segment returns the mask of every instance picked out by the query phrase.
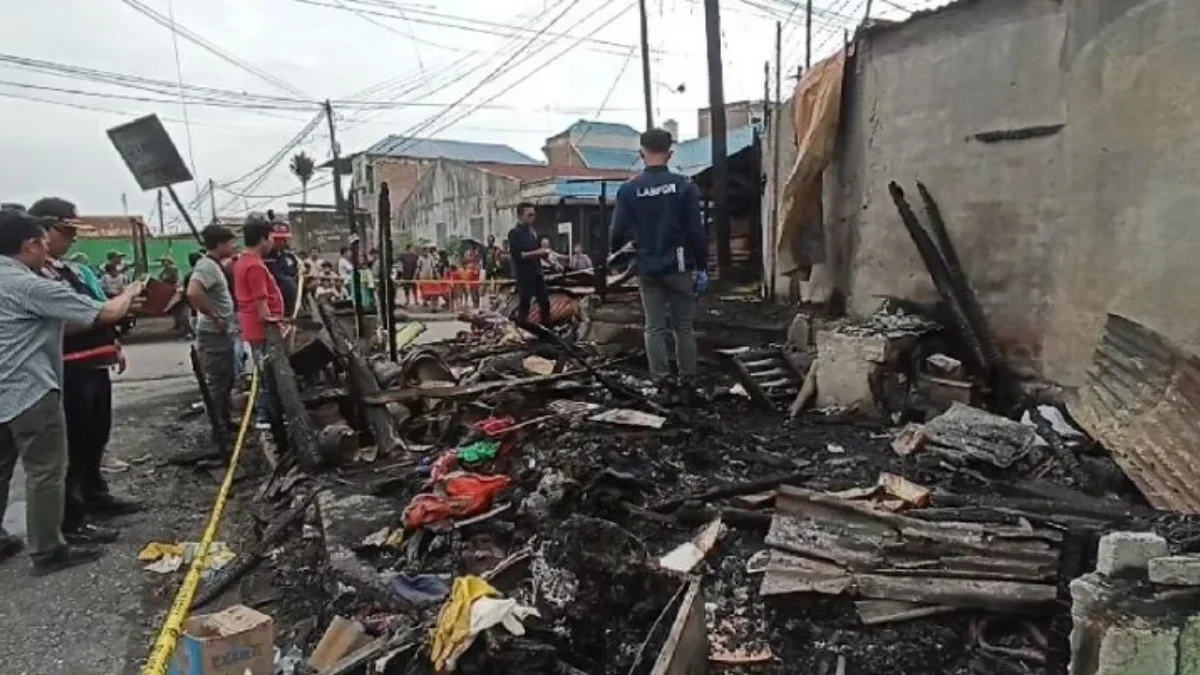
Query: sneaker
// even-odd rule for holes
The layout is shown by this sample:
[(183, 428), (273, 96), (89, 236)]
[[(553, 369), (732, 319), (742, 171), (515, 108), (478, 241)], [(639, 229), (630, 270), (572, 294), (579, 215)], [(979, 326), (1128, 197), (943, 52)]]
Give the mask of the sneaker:
[(120, 537), (120, 530), (98, 526), (85, 523), (70, 531), (64, 531), (64, 538), (68, 543), (73, 545), (102, 544), (115, 542)]
[(24, 547), (24, 543), (23, 539), (0, 528), (0, 562), (13, 556), (22, 551)]
[(103, 493), (85, 500), (85, 507), (88, 512), (97, 515), (110, 516), (125, 515), (140, 512), (143, 508), (140, 502), (108, 493)]
[(93, 546), (85, 546), (67, 545), (60, 548), (54, 553), (44, 558), (35, 560), (32, 567), (31, 574), (36, 578), (77, 566), (93, 562), (99, 559), (103, 554), (102, 550)]

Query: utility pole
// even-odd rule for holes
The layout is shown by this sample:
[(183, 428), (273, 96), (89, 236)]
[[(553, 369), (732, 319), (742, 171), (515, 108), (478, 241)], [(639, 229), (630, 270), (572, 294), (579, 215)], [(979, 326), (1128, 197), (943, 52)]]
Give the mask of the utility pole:
[(327, 124), (330, 138), (333, 172), (333, 183), (335, 195), (335, 210), (344, 208), (345, 200), (341, 182), (341, 174), (339, 166), (340, 152), (338, 144), (336, 140), (336, 134), (334, 118), (332, 106), (330, 100), (326, 99), (323, 105), (327, 119)]
[(344, 207), (352, 241), (358, 241), (358, 251), (351, 245), (354, 266), (351, 288), (355, 313), (356, 338), (362, 340), (365, 332), (363, 309), (361, 277), (359, 267), (362, 248), (365, 244), (361, 239), (357, 222), (356, 205), (353, 196), (347, 201), (342, 188), (340, 165), (340, 151), (336, 138), (336, 132), (333, 111), (330, 100), (326, 99), (323, 105), (327, 119), (331, 150), (333, 171), (333, 183), (335, 195), (335, 211)]
[(727, 125), (723, 84), (723, 73), (719, 0), (704, 0), (705, 13), (711, 130), (712, 186), (713, 217), (717, 250), (717, 273), (723, 278), (728, 278), (731, 262), (730, 228), (728, 189)]
[(863, 23), (866, 24), (870, 20), (873, 4), (873, 0), (867, 0), (866, 5)]
[(212, 224), (218, 224), (218, 218), (215, 191), (215, 184), (214, 180), (210, 178), (208, 182), (208, 187), (212, 217)]
[(806, 20), (805, 29), (806, 33), (805, 46), (805, 69), (811, 68), (812, 51), (811, 47), (812, 37), (813, 11), (813, 5), (812, 0), (807, 0), (806, 7)]
[(157, 192), (157, 208), (159, 219), (159, 223), (160, 235), (165, 234), (165, 220), (164, 203), (162, 189), (160, 188)]
[(380, 308), (383, 328), (387, 337), (387, 345), (389, 357), (392, 362), (397, 362), (398, 358), (395, 328), (395, 291), (391, 273), (393, 262), (393, 246), (391, 228), (391, 203), (388, 183), (382, 182), (379, 189), (378, 207), (379, 211), (378, 236), (381, 255), (380, 277), (377, 281), (377, 287), (382, 289), (383, 296)]
[(652, 129), (654, 125), (653, 119), (652, 96), (652, 85), (650, 65), (647, 6), (646, 0), (639, 0), (642, 68), (646, 126), (647, 130)]
[(767, 241), (768, 259), (768, 298), (774, 301), (776, 294), (777, 258), (776, 240), (779, 230), (779, 202), (782, 186), (781, 173), (781, 141), (784, 110), (782, 106), (782, 25), (777, 21), (776, 26), (775, 59), (775, 102), (772, 129), (772, 156), (771, 235)]

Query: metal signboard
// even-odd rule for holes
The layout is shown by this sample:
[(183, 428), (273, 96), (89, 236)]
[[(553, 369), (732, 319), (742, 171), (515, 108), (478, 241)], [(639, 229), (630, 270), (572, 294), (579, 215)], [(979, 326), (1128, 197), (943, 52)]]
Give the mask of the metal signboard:
[(193, 177), (159, 118), (152, 114), (107, 130), (107, 134), (142, 189), (149, 190), (168, 187), (176, 183), (191, 181)]

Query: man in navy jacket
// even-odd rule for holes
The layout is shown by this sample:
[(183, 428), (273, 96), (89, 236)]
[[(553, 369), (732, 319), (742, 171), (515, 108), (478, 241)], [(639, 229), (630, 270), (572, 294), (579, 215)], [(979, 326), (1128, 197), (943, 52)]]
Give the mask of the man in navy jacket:
[(701, 220), (699, 190), (688, 177), (669, 171), (667, 167), (673, 140), (669, 132), (653, 128), (641, 135), (641, 152), (645, 167), (643, 172), (620, 187), (617, 193), (611, 233), (613, 251), (632, 239), (637, 249), (637, 267), (645, 318), (645, 342), (651, 375), (661, 383), (668, 383), (671, 377), (667, 335), (673, 331), (679, 374), (685, 391), (692, 391), (697, 371), (696, 343), (693, 328), (695, 294), (707, 291), (707, 237)]

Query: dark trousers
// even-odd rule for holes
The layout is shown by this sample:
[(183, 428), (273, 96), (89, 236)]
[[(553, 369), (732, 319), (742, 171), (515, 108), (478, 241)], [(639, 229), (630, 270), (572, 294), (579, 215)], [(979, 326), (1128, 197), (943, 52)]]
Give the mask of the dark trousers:
[(540, 275), (535, 276), (517, 276), (517, 286), (519, 301), (516, 320), (518, 324), (527, 322), (532, 300), (536, 299), (539, 311), (539, 323), (544, 326), (550, 326), (550, 304), (548, 290), (544, 278)]
[(91, 368), (67, 369), (64, 374), (63, 405), (66, 421), (68, 461), (63, 529), (70, 532), (83, 522), (87, 502), (108, 494), (109, 488), (101, 470), (103, 455), (110, 437), (112, 422), (112, 387), (108, 368)]

